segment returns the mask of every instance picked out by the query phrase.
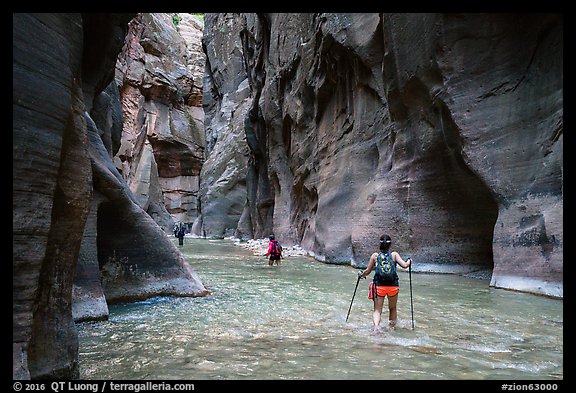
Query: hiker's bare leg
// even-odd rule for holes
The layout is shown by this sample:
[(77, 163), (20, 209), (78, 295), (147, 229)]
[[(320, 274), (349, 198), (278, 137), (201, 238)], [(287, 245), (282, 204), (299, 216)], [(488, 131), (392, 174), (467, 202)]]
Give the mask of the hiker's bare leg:
[(380, 323), (383, 305), (384, 301), (384, 297), (382, 297), (375, 295), (374, 300), (374, 309), (372, 317), (374, 326), (374, 331), (379, 331), (380, 329)]
[(389, 319), (389, 326), (390, 328), (394, 328), (396, 324), (397, 320), (397, 306), (398, 294), (397, 294), (393, 296), (392, 297), (388, 296)]
[(273, 262), (275, 262), (271, 259), (269, 259), (268, 264), (269, 266), (273, 266)]

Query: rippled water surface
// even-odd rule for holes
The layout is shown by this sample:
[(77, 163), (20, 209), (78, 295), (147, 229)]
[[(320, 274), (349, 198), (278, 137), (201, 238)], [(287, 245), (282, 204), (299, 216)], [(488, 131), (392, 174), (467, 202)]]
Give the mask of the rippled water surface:
[[(400, 271), (400, 293), (398, 303), (398, 328), (375, 335), (371, 330), (372, 301), (367, 298), (368, 280), (360, 280), (348, 322), (345, 321), (356, 283), (356, 270), (348, 266), (323, 264), (308, 257), (287, 257), (281, 266), (268, 267), (266, 259), (225, 240), (184, 239), (183, 253), (212, 294), (201, 298), (158, 298), (136, 303), (111, 306), (109, 321), (79, 324), (81, 379), (355, 379), (563, 379), (563, 301), (539, 296), (491, 288), (486, 281), (449, 275), (411, 273), (415, 329), (412, 330), (409, 274)], [(387, 305), (382, 320), (387, 321)]]

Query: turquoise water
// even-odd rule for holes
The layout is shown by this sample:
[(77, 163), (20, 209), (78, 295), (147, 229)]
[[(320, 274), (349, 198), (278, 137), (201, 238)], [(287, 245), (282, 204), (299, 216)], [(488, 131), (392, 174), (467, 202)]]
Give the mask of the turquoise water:
[[(372, 379), (516, 379), (552, 380), (563, 379), (563, 301), (529, 294), (490, 288), (487, 281), (452, 275), (411, 273), (415, 330), (412, 330), (409, 274), (401, 271), (397, 329), (372, 334), (372, 301), (367, 298), (369, 279), (360, 281), (347, 323), (346, 318), (356, 283), (356, 270), (348, 266), (323, 264), (308, 257), (286, 257), (281, 266), (267, 266), (267, 259), (225, 240), (186, 239), (182, 251), (212, 294), (201, 298), (157, 298), (135, 303), (111, 306), (109, 321), (78, 324), (81, 378), (86, 379)], [(383, 322), (387, 321), (387, 309), (385, 304)]]

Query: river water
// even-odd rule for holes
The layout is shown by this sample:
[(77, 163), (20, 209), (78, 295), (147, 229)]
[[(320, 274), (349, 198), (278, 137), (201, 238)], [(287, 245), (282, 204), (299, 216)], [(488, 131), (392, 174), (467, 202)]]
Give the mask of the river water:
[[(282, 266), (268, 267), (266, 259), (228, 240), (186, 239), (182, 251), (212, 294), (206, 297), (192, 298), (161, 297), (135, 303), (110, 306), (110, 316), (108, 321), (78, 323), (81, 379), (158, 379), (173, 380), (242, 379), (424, 379), (442, 380), (501, 379), (563, 380), (563, 301), (540, 296), (490, 288), (485, 280), (442, 274), (411, 274), (414, 326), (412, 330), (409, 274), (401, 271), (397, 328), (376, 334), (372, 332), (372, 301), (367, 298), (369, 279), (360, 281), (347, 323), (346, 318), (357, 280), (356, 269), (349, 266), (324, 264), (309, 257), (295, 256), (284, 258)], [(385, 303), (382, 321), (387, 322), (387, 307)]]

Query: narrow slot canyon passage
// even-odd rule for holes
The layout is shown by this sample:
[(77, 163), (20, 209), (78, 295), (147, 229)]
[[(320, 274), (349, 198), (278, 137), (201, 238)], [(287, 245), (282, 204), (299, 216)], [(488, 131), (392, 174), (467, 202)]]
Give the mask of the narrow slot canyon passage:
[[(383, 379), (563, 379), (563, 14), (381, 13), (13, 13), (13, 380), (77, 379), (371, 379), (363, 364), (380, 364), (383, 350), (406, 369), (395, 374), (379, 367)], [(392, 237), (392, 250), (414, 262), (409, 268), (398, 267), (398, 280), (380, 286), (398, 287), (398, 325), (388, 319), (394, 308), (387, 296), (379, 324), (367, 294), (372, 277), (361, 282), (357, 272), (366, 268), (384, 233)], [(283, 244), (286, 258), (274, 266), (266, 253), (271, 234)], [(352, 322), (345, 315), (350, 306)]]

